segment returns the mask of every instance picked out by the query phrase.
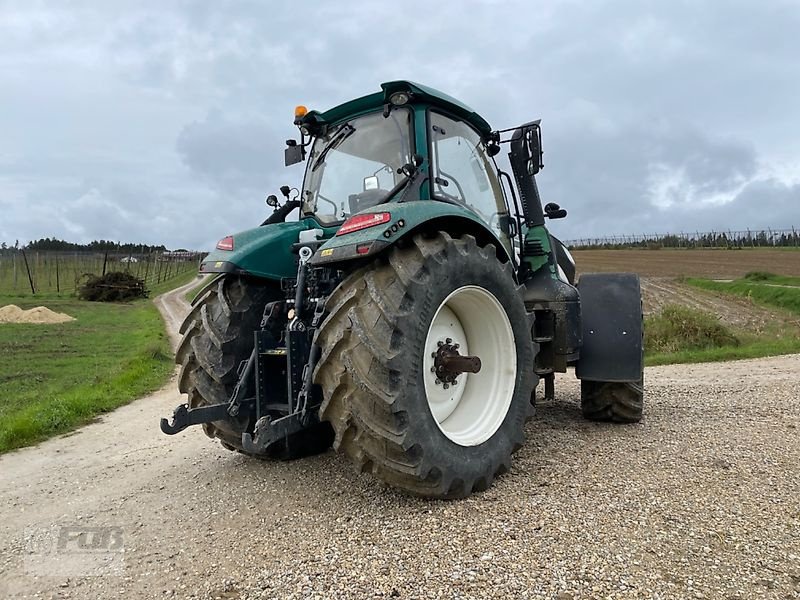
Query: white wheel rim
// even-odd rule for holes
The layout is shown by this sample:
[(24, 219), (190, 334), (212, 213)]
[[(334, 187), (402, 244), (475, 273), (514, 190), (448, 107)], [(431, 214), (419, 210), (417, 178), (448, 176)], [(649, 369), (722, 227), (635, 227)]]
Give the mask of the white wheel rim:
[[(423, 375), (426, 398), (432, 415), (438, 427), (447, 438), (460, 446), (476, 446), (491, 438), (503, 422), (508, 412), (514, 394), (517, 362), (515, 340), (508, 316), (499, 301), (486, 289), (476, 286), (464, 286), (452, 292), (439, 306), (430, 325), (424, 346)], [(440, 346), (448, 338), (459, 345), (459, 354), (477, 356), (482, 361), (479, 373), (462, 373), (456, 378), (457, 383), (445, 388), (436, 375), (434, 365), (434, 356)]]

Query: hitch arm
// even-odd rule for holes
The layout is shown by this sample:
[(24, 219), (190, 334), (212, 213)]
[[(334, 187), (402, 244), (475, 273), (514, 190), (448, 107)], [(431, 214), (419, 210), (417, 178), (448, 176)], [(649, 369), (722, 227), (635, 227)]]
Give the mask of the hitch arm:
[[(160, 428), (162, 432), (169, 435), (173, 435), (183, 430), (192, 425), (228, 420), (231, 416), (229, 412), (229, 403), (218, 404), (189, 408), (187, 404), (178, 405), (175, 409), (171, 424), (167, 418), (160, 419)], [(240, 407), (246, 406), (249, 408), (254, 403), (252, 399), (241, 401)]]

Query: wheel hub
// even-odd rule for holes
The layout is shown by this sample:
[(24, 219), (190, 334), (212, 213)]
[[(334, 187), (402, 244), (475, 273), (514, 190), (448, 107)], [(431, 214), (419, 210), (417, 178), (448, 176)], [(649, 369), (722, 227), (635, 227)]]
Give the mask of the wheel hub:
[(460, 355), (459, 350), (460, 345), (448, 337), (443, 341), (437, 341), (438, 350), (431, 355), (434, 360), (434, 364), (432, 370), (436, 378), (435, 384), (443, 384), (444, 389), (448, 389), (449, 385), (458, 385), (457, 377), (463, 373), (478, 373), (481, 369), (481, 359), (477, 356)]

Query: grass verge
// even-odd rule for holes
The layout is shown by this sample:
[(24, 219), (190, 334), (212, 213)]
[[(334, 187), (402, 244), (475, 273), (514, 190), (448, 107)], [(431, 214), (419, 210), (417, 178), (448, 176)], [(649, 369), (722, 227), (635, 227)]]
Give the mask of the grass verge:
[(764, 331), (756, 332), (726, 327), (720, 323), (716, 316), (708, 312), (681, 306), (666, 306), (660, 314), (645, 318), (645, 350), (646, 364), (651, 365), (678, 363), (707, 362), (763, 357), (800, 352), (800, 327), (791, 317), (800, 315), (800, 288), (785, 287), (800, 283), (800, 278), (779, 276), (768, 273), (752, 272), (741, 279), (730, 282), (725, 282), (694, 278), (683, 279), (685, 283), (704, 290), (744, 297), (757, 304), (788, 313), (788, 318), (770, 325)]
[(189, 289), (184, 295), (184, 299), (191, 304), (204, 288), (209, 285), (212, 280), (220, 278), (218, 274), (214, 274), (203, 277), (198, 284)]
[(800, 316), (800, 287), (795, 288), (791, 282), (796, 281), (800, 284), (800, 278), (775, 276), (770, 274), (759, 273), (758, 276), (768, 275), (768, 279), (760, 279), (744, 278), (730, 282), (716, 281), (706, 279), (688, 278), (683, 281), (689, 285), (702, 289), (736, 295), (747, 298), (760, 305), (784, 310)]
[[(89, 422), (99, 414), (109, 411), (157, 389), (164, 383), (173, 369), (172, 354), (160, 315), (151, 301), (145, 300), (125, 304), (93, 303), (51, 295), (33, 297), (0, 296), (0, 305), (13, 303), (25, 308), (41, 305), (74, 316), (76, 321), (60, 324), (0, 324), (0, 452), (29, 445)], [(171, 287), (181, 284), (173, 280)]]

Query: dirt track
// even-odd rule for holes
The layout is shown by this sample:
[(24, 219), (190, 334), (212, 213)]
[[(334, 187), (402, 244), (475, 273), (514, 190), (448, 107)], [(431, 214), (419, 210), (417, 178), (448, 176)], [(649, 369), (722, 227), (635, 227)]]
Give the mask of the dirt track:
[[(600, 426), (580, 420), (577, 387), (571, 375), (557, 381), (557, 402), (541, 403), (537, 418), (528, 425), (528, 444), (517, 454), (514, 468), (489, 491), (461, 502), (426, 502), (393, 492), (367, 476), (355, 474), (344, 458), (332, 453), (293, 463), (259, 462), (224, 450), (196, 428), (173, 437), (162, 436), (156, 423), (180, 401), (173, 382), (153, 396), (136, 401), (71, 434), (0, 457), (0, 597), (108, 598), (259, 597), (542, 598), (800, 598), (800, 438), (800, 355), (755, 361), (647, 369), (645, 422), (631, 427)], [(46, 529), (74, 525), (120, 527), (125, 540), (123, 574), (93, 577), (33, 576), (29, 564), (30, 539)], [(174, 330), (184, 309), (180, 289), (159, 302), (169, 326)]]
[(679, 282), (669, 278), (657, 277), (643, 277), (641, 280), (644, 311), (646, 315), (656, 313), (669, 304), (680, 304), (707, 311), (717, 316), (724, 324), (748, 330), (753, 333), (760, 332), (772, 325), (791, 324), (796, 328), (800, 323), (797, 318), (784, 311), (771, 310), (745, 298), (705, 291)]

